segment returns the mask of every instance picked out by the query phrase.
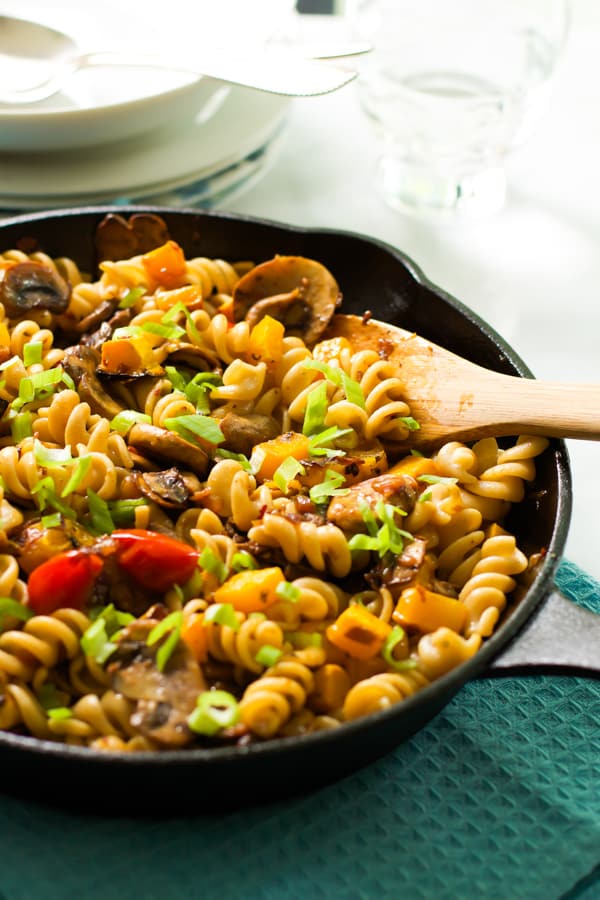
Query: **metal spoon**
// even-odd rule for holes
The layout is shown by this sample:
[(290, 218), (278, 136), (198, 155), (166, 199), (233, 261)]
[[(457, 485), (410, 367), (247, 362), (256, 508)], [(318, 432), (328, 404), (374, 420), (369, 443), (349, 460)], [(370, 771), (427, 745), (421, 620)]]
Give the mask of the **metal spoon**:
[[(100, 52), (80, 53), (74, 40), (62, 32), (39, 23), (10, 16), (0, 16), (0, 103), (7, 105), (20, 105), (39, 102), (59, 92), (70, 75), (82, 68), (92, 66), (116, 66), (160, 68), (213, 78), (227, 83), (287, 96), (311, 96), (325, 94), (341, 88), (356, 77), (356, 72), (302, 57), (291, 52), (259, 47), (252, 53), (224, 50), (203, 46), (195, 59), (184, 58), (180, 53), (153, 55), (149, 54)], [(367, 45), (354, 45), (319, 53), (319, 59), (353, 56), (369, 51)]]

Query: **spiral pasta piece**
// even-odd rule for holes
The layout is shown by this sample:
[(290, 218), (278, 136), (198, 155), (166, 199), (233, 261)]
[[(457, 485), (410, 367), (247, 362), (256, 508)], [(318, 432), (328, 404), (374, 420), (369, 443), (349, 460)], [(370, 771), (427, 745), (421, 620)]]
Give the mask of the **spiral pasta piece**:
[(278, 663), (268, 669), (246, 688), (239, 705), (241, 719), (251, 732), (262, 738), (272, 737), (292, 716), (300, 711), (304, 705), (308, 694), (312, 691), (314, 684), (314, 677), (310, 668), (290, 655), (282, 657)]

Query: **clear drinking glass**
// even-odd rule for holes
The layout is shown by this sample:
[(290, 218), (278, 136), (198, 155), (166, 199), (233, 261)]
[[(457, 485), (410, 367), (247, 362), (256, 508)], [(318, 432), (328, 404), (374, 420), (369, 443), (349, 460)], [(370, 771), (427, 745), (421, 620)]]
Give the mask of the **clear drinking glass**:
[(373, 124), (382, 144), (376, 179), (386, 201), (395, 208), (429, 217), (473, 218), (492, 213), (503, 205), (506, 189), (505, 156), (528, 137), (547, 106), (556, 69), (566, 42), (569, 18), (568, 0), (348, 0), (349, 19), (355, 35), (370, 42), (374, 50), (365, 58), (357, 84), (361, 106)]

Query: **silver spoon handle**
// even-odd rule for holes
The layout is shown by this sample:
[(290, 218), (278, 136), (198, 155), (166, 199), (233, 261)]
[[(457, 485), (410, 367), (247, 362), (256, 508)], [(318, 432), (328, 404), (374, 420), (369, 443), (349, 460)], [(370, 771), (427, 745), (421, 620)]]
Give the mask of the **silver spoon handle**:
[(271, 50), (264, 50), (253, 55), (230, 55), (201, 48), (196, 58), (163, 55), (99, 52), (82, 55), (75, 61), (78, 68), (85, 66), (112, 65), (159, 68), (184, 72), (199, 76), (206, 76), (236, 85), (287, 96), (315, 96), (332, 92), (351, 82), (358, 75), (355, 71), (344, 69), (313, 59), (305, 59), (291, 53)]

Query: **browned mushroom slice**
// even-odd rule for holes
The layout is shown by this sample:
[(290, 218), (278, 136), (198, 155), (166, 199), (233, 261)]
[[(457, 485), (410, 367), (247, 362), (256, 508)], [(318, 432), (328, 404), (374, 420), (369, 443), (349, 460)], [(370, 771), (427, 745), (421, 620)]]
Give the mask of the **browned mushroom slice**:
[(137, 485), (142, 494), (161, 506), (168, 508), (180, 508), (185, 506), (196, 492), (201, 489), (201, 482), (191, 473), (183, 473), (174, 466), (168, 469), (155, 472), (142, 472), (137, 474)]
[(97, 227), (95, 239), (98, 261), (126, 259), (153, 249), (165, 243), (169, 238), (169, 233), (166, 224), (162, 218), (150, 213), (141, 213), (132, 215), (128, 221), (118, 214), (109, 213)]
[[(386, 558), (380, 560), (372, 570), (364, 576), (369, 585), (376, 589), (384, 586), (391, 592), (393, 599), (397, 600), (402, 590), (413, 581), (421, 569), (426, 564), (427, 556), (427, 540), (418, 537), (406, 544), (402, 553), (390, 561)], [(435, 568), (435, 564), (430, 556), (429, 561), (429, 568)]]
[(418, 495), (418, 484), (411, 475), (387, 473), (351, 486), (347, 494), (334, 497), (328, 509), (327, 516), (328, 520), (344, 530), (355, 531), (364, 528), (364, 522), (361, 509), (365, 504), (375, 512), (377, 504), (382, 501), (398, 507), (405, 512), (410, 512), (413, 508)]
[(26, 522), (14, 537), (15, 543), (15, 554), (22, 569), (29, 574), (41, 564), (59, 553), (71, 550), (78, 547), (90, 546), (94, 543), (95, 539), (91, 534), (75, 522), (64, 518), (58, 526), (46, 527), (37, 519)]
[(250, 456), (254, 447), (260, 443), (273, 439), (281, 433), (281, 428), (275, 419), (271, 416), (251, 413), (246, 416), (241, 416), (235, 413), (229, 412), (218, 422), (225, 437), (224, 447), (228, 450)]
[(66, 349), (62, 364), (75, 383), (81, 400), (86, 401), (93, 412), (111, 420), (125, 408), (108, 394), (101, 385), (96, 373), (99, 360), (99, 356), (92, 348), (81, 345), (76, 345)]
[(131, 446), (143, 456), (163, 462), (180, 464), (202, 477), (206, 472), (209, 464), (209, 455), (203, 448), (186, 440), (176, 433), (157, 426), (145, 424), (135, 424), (129, 432), (128, 441)]
[[(111, 339), (116, 329), (127, 326), (131, 319), (131, 310), (127, 309), (119, 309), (110, 318), (102, 322), (96, 330), (90, 333), (83, 332), (81, 339), (81, 343), (98, 351), (106, 341)], [(90, 321), (92, 316), (89, 317)]]
[(167, 359), (169, 363), (186, 365), (193, 369), (204, 372), (211, 372), (222, 374), (223, 369), (223, 365), (217, 354), (208, 348), (198, 346), (190, 343), (174, 342), (168, 345), (168, 350)]
[(143, 734), (168, 747), (184, 746), (193, 740), (194, 736), (187, 726), (187, 717), (194, 710), (198, 696), (208, 688), (199, 665), (183, 642), (179, 641), (162, 672), (156, 666), (156, 652), (161, 643), (148, 647), (147, 640), (150, 632), (158, 623), (159, 619), (147, 618), (133, 623), (125, 629), (109, 665), (114, 689), (137, 704), (130, 722)]
[(271, 260), (257, 265), (239, 280), (233, 292), (233, 314), (236, 321), (247, 319), (254, 324), (268, 314), (284, 323), (289, 334), (300, 335), (308, 345), (317, 341), (326, 328), (341, 300), (341, 294), (337, 283), (329, 271), (319, 262), (301, 256), (276, 256)]
[(54, 313), (62, 313), (68, 306), (71, 294), (71, 285), (49, 266), (34, 261), (18, 263), (8, 268), (0, 284), (0, 301), (4, 306), (6, 313), (9, 317), (19, 316), (35, 310), (46, 309)]

